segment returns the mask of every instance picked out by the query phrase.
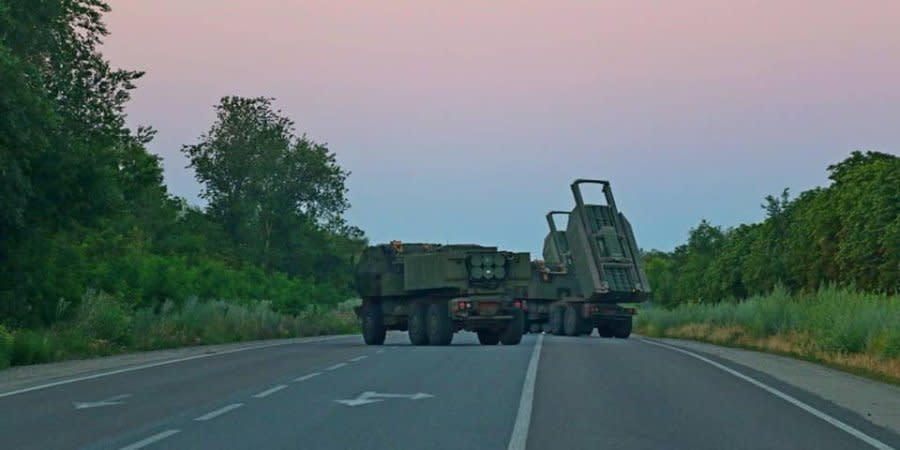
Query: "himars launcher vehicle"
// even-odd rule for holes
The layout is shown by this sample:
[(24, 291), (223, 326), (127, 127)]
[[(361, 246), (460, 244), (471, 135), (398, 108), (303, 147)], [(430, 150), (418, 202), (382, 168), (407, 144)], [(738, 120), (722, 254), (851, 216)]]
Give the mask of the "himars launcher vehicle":
[(387, 330), (408, 331), (410, 342), (415, 345), (449, 345), (456, 331), (464, 330), (477, 332), (479, 341), (485, 345), (517, 345), (524, 331), (523, 302), (531, 278), (529, 254), (500, 251), (495, 247), (472, 245), (411, 244), (395, 241), (390, 244), (370, 246), (365, 249), (357, 266), (356, 281), (363, 303), (356, 311), (361, 320), (362, 332), (365, 342), (370, 345), (379, 345), (384, 342)]
[[(588, 334), (596, 327), (600, 336), (626, 338), (631, 334), (634, 309), (622, 307), (619, 303), (643, 302), (650, 292), (650, 287), (641, 265), (639, 252), (630, 223), (618, 210), (608, 181), (580, 179), (570, 185), (576, 206), (570, 211), (552, 211), (546, 215), (549, 228), (543, 247), (543, 261), (532, 262), (532, 280), (529, 286), (526, 305), (526, 329), (532, 332), (549, 332), (553, 334), (574, 336)], [(598, 184), (602, 186), (605, 204), (585, 204), (581, 188), (585, 184)], [(559, 215), (568, 215), (566, 230), (558, 230), (554, 218)]]
[[(640, 262), (639, 251), (629, 222), (618, 210), (608, 181), (579, 179), (571, 184), (575, 207), (570, 211), (552, 211), (546, 216), (550, 231), (544, 241), (543, 260), (530, 261), (529, 253), (514, 253), (477, 245), (404, 244), (399, 241), (365, 248), (357, 266), (356, 281), (363, 303), (357, 310), (365, 342), (370, 345), (383, 345), (387, 330), (407, 331), (413, 345), (449, 345), (456, 330), (475, 331), (481, 344), (517, 345), (525, 331), (574, 336), (589, 334), (596, 328), (601, 337), (627, 338), (631, 333), (634, 310), (619, 304), (645, 301), (651, 290)], [(606, 204), (585, 204), (581, 189), (582, 184), (598, 184), (602, 187)], [(567, 215), (569, 219), (565, 230), (558, 230), (554, 216)]]

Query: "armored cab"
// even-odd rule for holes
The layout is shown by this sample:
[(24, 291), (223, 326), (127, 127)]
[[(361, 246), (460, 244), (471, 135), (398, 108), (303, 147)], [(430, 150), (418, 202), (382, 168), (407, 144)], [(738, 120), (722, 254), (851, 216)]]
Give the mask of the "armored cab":
[(501, 251), (494, 247), (475, 245), (447, 245), (420, 243), (411, 244), (395, 241), (389, 244), (372, 246), (365, 249), (357, 266), (356, 282), (364, 304), (356, 311), (362, 322), (362, 332), (366, 343), (378, 345), (384, 342), (387, 330), (408, 331), (410, 340), (415, 345), (448, 345), (457, 330), (476, 331), (482, 344), (516, 344), (520, 341), (523, 327), (521, 298), (526, 297), (530, 278), (530, 254)]
[[(547, 331), (557, 334), (575, 335), (589, 334), (595, 326), (601, 336), (626, 337), (630, 335), (633, 309), (621, 307), (618, 303), (640, 302), (646, 299), (651, 289), (641, 265), (639, 252), (630, 223), (618, 210), (608, 181), (577, 179), (571, 186), (575, 207), (570, 211), (552, 211), (546, 215), (549, 231), (544, 241), (543, 260), (532, 263), (532, 281), (529, 286), (527, 324), (531, 331)], [(602, 186), (604, 203), (585, 204), (581, 188), (582, 184), (598, 184)], [(559, 230), (554, 218), (559, 216), (568, 216), (565, 231)]]

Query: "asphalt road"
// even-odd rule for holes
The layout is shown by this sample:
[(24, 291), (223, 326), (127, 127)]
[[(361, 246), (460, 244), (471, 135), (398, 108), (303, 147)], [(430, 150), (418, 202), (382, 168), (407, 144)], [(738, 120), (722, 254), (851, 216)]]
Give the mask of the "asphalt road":
[(457, 334), (451, 347), (412, 347), (403, 334), (391, 335), (384, 347), (364, 346), (359, 337), (343, 337), (316, 343), (287, 344), (193, 359), (14, 393), (0, 393), (0, 449), (98, 448), (253, 449), (497, 449), (651, 449), (839, 449), (900, 448), (900, 437), (828, 402), (758, 372), (696, 352), (690, 352), (634, 338), (627, 340), (527, 336), (519, 347), (479, 346), (472, 333)]

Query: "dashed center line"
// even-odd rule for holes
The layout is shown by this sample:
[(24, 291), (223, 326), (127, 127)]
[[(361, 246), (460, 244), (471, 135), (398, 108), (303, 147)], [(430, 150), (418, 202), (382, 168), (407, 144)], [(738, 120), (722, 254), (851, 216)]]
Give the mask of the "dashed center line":
[(357, 362), (367, 358), (369, 356), (365, 355), (360, 355), (362, 356), (359, 356), (349, 359), (350, 362)]
[(376, 354), (379, 354), (384, 353), (385, 350), (384, 349), (380, 349), (376, 351)]
[(332, 371), (338, 369), (347, 365), (347, 363), (343, 362), (342, 363), (338, 363), (329, 367), (328, 367), (324, 370), (328, 371)]
[(243, 406), (243, 403), (234, 403), (221, 408), (206, 414), (198, 417), (193, 420), (197, 421), (207, 421), (241, 407)]
[(287, 387), (286, 385), (278, 385), (254, 395), (253, 397), (256, 398), (264, 398)]
[(121, 450), (136, 450), (142, 448), (169, 437), (176, 434), (181, 431), (176, 429), (171, 429), (159, 433), (142, 440), (121, 448)]
[(315, 372), (299, 377), (296, 378), (292, 381), (296, 382), (300, 382), (305, 381), (314, 377), (321, 375), (321, 372)]

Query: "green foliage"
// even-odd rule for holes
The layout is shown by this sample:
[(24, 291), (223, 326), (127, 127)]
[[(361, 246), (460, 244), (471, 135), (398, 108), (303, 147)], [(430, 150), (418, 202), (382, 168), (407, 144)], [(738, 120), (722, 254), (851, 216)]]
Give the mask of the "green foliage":
[(831, 186), (804, 192), (791, 201), (786, 189), (778, 196), (767, 196), (763, 206), (768, 217), (761, 223), (723, 230), (704, 221), (690, 232), (688, 242), (669, 253), (655, 251), (645, 254), (645, 265), (657, 302), (668, 307), (691, 302), (712, 303), (731, 298), (740, 299), (769, 292), (780, 285), (790, 292), (811, 292), (828, 283), (854, 287), (863, 291), (900, 293), (900, 160), (897, 156), (875, 152), (855, 152), (844, 161), (829, 167)]
[(900, 296), (894, 295), (863, 293), (847, 288), (828, 286), (807, 294), (790, 295), (784, 287), (778, 287), (770, 294), (753, 296), (741, 302), (722, 302), (714, 304), (684, 304), (672, 309), (653, 307), (642, 309), (637, 317), (636, 327), (644, 332), (659, 336), (666, 335), (668, 331), (681, 326), (702, 324), (722, 327), (737, 326), (748, 332), (753, 338), (761, 338), (794, 334), (805, 337), (804, 346), (815, 351), (842, 353), (862, 353), (883, 357), (894, 358), (900, 356)]
[(276, 312), (268, 301), (239, 304), (232, 301), (202, 301), (192, 298), (180, 305), (172, 301), (164, 302), (159, 309), (143, 308), (133, 312), (112, 296), (99, 292), (89, 292), (71, 318), (57, 323), (53, 328), (8, 330), (0, 325), (0, 367), (41, 363), (64, 359), (106, 355), (133, 350), (150, 350), (190, 345), (215, 344), (258, 339), (283, 338), (354, 332), (359, 327), (352, 309), (354, 302), (344, 302), (327, 308), (311, 306), (295, 315), (288, 315)]
[[(159, 158), (146, 150), (155, 133), (147, 127), (126, 128), (124, 108), (140, 72), (112, 68), (99, 50), (106, 31), (101, 18), (110, 9), (104, 0), (0, 0), (0, 323), (17, 331), (0, 333), (0, 365), (39, 362), (57, 358), (57, 350), (67, 355), (95, 355), (135, 348), (136, 329), (173, 320), (163, 310), (199, 327), (210, 326), (214, 337), (183, 326), (195, 338), (170, 340), (171, 344), (290, 335), (306, 332), (296, 320), (320, 320), (309, 313), (316, 304), (329, 308), (354, 295), (350, 265), (365, 243), (362, 232), (344, 223), (347, 172), (338, 165), (334, 154), (325, 146), (295, 135), (293, 123), (271, 108), (271, 100), (226, 97), (217, 109), (218, 119), (200, 144), (187, 147), (211, 205), (204, 211), (168, 194)], [(256, 329), (217, 313), (263, 321)], [(293, 324), (284, 328), (268, 326), (270, 320)]]

